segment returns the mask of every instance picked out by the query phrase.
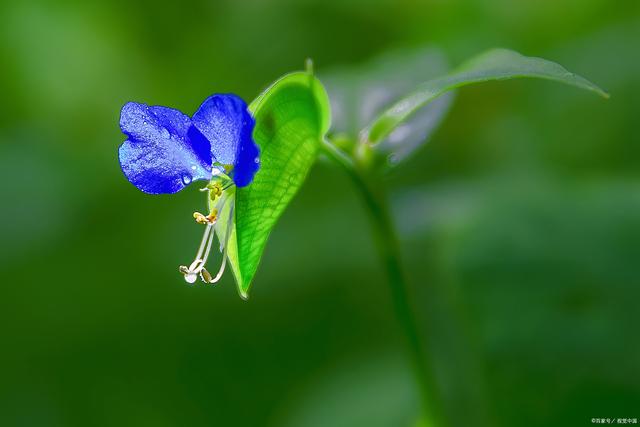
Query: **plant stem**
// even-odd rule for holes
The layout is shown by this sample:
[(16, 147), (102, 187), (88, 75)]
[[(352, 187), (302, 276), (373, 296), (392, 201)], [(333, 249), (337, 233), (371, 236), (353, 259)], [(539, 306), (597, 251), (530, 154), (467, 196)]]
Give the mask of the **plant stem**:
[(375, 238), (380, 258), (385, 268), (392, 296), (395, 313), (404, 332), (413, 366), (415, 379), (420, 393), (422, 420), (429, 427), (444, 426), (437, 390), (436, 382), (428, 363), (427, 343), (421, 337), (410, 301), (408, 283), (402, 266), (399, 241), (392, 219), (386, 194), (383, 187), (381, 178), (360, 168), (345, 154), (329, 143), (325, 142), (324, 151), (330, 158), (339, 164), (345, 169), (360, 191), (366, 205), (372, 221), (372, 228)]

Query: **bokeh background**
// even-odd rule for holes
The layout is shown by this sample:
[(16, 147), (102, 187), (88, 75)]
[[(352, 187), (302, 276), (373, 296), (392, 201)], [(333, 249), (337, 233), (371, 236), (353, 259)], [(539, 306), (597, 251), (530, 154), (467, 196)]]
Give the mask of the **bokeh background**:
[(600, 0), (513, 0), (351, 1), (336, 0), (222, 1), (7, 1), (0, 8), (0, 426), (405, 426), (416, 421), (417, 398), (381, 267), (376, 259), (365, 211), (344, 172), (320, 161), (272, 234), (249, 301), (239, 299), (230, 275), (217, 287), (186, 286), (176, 268), (192, 259), (202, 231), (191, 219), (192, 212), (203, 208), (202, 196), (194, 186), (174, 196), (151, 197), (138, 192), (121, 174), (115, 153), (123, 138), (117, 126), (120, 106), (129, 100), (177, 107), (190, 114), (212, 92), (236, 92), (249, 101), (281, 74), (299, 68), (311, 56), (320, 75), (350, 66), (365, 73), (370, 59), (393, 50), (435, 46), (453, 65), (489, 47), (501, 46), (554, 60), (611, 91), (611, 101), (550, 82), (526, 81), (487, 84), (459, 91), (447, 117), (424, 148), (389, 176), (390, 191), (421, 327), (429, 339), (447, 413), (453, 426), (581, 426), (598, 417), (640, 417), (640, 149), (638, 133), (640, 110), (640, 2)]

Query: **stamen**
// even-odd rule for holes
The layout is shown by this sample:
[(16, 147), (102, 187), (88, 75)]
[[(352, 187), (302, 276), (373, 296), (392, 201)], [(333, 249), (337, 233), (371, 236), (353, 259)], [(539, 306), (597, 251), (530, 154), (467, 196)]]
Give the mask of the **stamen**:
[(224, 189), (223, 188), (220, 182), (215, 182), (214, 184), (210, 185), (210, 191), (211, 189), (210, 195), (212, 200), (222, 195)]
[(185, 266), (180, 266), (179, 269), (180, 273), (182, 273), (185, 279), (185, 281), (191, 284), (195, 282), (197, 279), (197, 274), (196, 274), (192, 272)]
[(227, 251), (228, 243), (232, 228), (233, 221), (232, 221), (235, 204), (233, 200), (229, 210), (229, 215), (227, 219), (227, 227), (223, 244), (221, 241), (222, 263), (220, 268), (218, 272), (214, 278), (212, 278), (209, 272), (203, 269), (201, 275), (201, 279), (206, 283), (214, 284), (219, 281), (222, 277), (225, 270), (226, 265), (227, 261)]
[(213, 229), (213, 224), (208, 224), (206, 228), (205, 227), (205, 232), (196, 256), (196, 259), (200, 259), (206, 243)]
[(210, 273), (209, 273), (204, 267), (200, 273), (201, 280), (202, 279), (205, 283), (209, 283), (212, 279), (212, 277)]
[(223, 260), (220, 268), (217, 274), (214, 278), (211, 278), (211, 277), (210, 273), (206, 273), (208, 277), (208, 278), (203, 277), (202, 273), (201, 276), (202, 280), (206, 282), (206, 283), (213, 284), (217, 283), (222, 277), (225, 270), (225, 268), (227, 260), (226, 251), (224, 251), (223, 254)]
[(193, 216), (197, 223), (202, 224), (213, 224), (217, 221), (217, 217), (218, 211), (214, 208), (210, 214), (205, 216), (199, 212), (194, 212)]
[(184, 266), (180, 266), (179, 270), (183, 275), (185, 279), (188, 283), (194, 283), (197, 279), (197, 275), (199, 270), (204, 264), (207, 258), (202, 258), (203, 251), (205, 250), (205, 247), (210, 247), (213, 240), (213, 224), (208, 224), (205, 230), (201, 243), (194, 261), (193, 261), (189, 267)]
[(200, 224), (206, 224), (207, 222), (206, 216), (202, 214), (199, 212), (194, 212), (193, 216), (196, 222)]
[(202, 263), (196, 268), (195, 272), (198, 273), (201, 271), (204, 266), (207, 260), (210, 253), (211, 247), (215, 238), (215, 232), (212, 232), (209, 239), (207, 243), (206, 250), (203, 257), (202, 258)]
[[(205, 231), (199, 248), (196, 257), (189, 267), (184, 266), (180, 266), (179, 270), (183, 275), (185, 279), (188, 283), (194, 283), (197, 279), (198, 273), (204, 282), (209, 283), (215, 283), (221, 278), (226, 262), (226, 250), (223, 256), (223, 264), (219, 273), (213, 278), (209, 272), (204, 268), (210, 253), (212, 244), (215, 239), (215, 232), (214, 227), (217, 222), (217, 214), (222, 211), (226, 202), (230, 198), (224, 192), (218, 204), (209, 215), (205, 216), (198, 212), (194, 212), (194, 217), (198, 223), (206, 224)], [(231, 228), (231, 214), (235, 205), (232, 204), (230, 208), (230, 216), (227, 227), (227, 234), (225, 237), (225, 247)]]

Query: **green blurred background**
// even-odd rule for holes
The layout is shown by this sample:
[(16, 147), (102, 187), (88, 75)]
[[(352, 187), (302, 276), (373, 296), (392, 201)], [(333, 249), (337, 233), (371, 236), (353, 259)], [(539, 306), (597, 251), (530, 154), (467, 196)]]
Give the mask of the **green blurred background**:
[(177, 107), (190, 114), (212, 92), (236, 92), (249, 101), (281, 74), (301, 67), (305, 57), (313, 57), (319, 75), (338, 67), (357, 65), (391, 49), (438, 46), (453, 65), (489, 47), (501, 46), (554, 60), (611, 91), (611, 101), (550, 82), (526, 81), (488, 84), (459, 91), (448, 117), (424, 148), (390, 176), (391, 195), (421, 327), (429, 338), (447, 412), (454, 426), (582, 426), (596, 417), (640, 417), (640, 149), (637, 126), (640, 113), (640, 2), (601, 0), (501, 0), (365, 1), (321, 0), (152, 2), (10, 1), (0, 3), (0, 290), (0, 426), (405, 426), (415, 422), (417, 399), (381, 266), (375, 257), (365, 210), (344, 173), (320, 161), (272, 234), (249, 301), (239, 299), (229, 274), (218, 287), (187, 287), (176, 268), (193, 257), (202, 230), (191, 219), (192, 212), (203, 208), (203, 197), (194, 186), (173, 197), (143, 195), (124, 179), (117, 161), (117, 147), (123, 139), (118, 127), (119, 108), (128, 100)]

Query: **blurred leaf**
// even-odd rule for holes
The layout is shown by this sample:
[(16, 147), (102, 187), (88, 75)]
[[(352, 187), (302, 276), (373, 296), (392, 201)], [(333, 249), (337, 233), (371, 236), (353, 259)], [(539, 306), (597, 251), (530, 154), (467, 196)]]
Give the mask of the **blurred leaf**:
[[(332, 110), (332, 133), (340, 135), (345, 133), (351, 141), (355, 142), (360, 131), (399, 97), (408, 93), (419, 84), (427, 79), (435, 78), (446, 73), (449, 68), (445, 57), (439, 49), (432, 47), (423, 47), (419, 49), (393, 51), (380, 56), (360, 66), (337, 69), (320, 76), (329, 93)], [(445, 116), (452, 101), (452, 96), (444, 96), (416, 114), (379, 146), (380, 150), (394, 154), (390, 163), (395, 164), (408, 156), (429, 137)], [(397, 141), (402, 141), (402, 147), (397, 146)]]
[[(478, 425), (462, 407), (468, 392), (477, 383), (468, 376), (460, 377), (459, 373), (478, 365), (485, 394), (474, 395), (493, 406), (487, 425), (496, 426), (524, 425), (518, 421), (525, 418), (530, 426), (559, 425), (553, 420), (561, 418), (567, 426), (583, 415), (585, 406), (606, 412), (639, 407), (640, 396), (635, 385), (640, 383), (640, 365), (630, 362), (640, 359), (634, 306), (640, 297), (636, 259), (640, 259), (640, 198), (637, 180), (568, 181), (530, 172), (528, 176), (498, 175), (488, 178), (426, 185), (398, 191), (393, 196), (396, 217), (406, 248), (408, 272), (417, 284), (416, 305), (437, 328), (429, 331), (435, 360), (440, 362), (453, 400), (452, 425)], [(461, 327), (452, 331), (446, 304), (448, 299), (463, 312)], [(450, 343), (472, 336), (469, 359)], [(508, 395), (508, 399), (491, 399), (501, 393)], [(620, 353), (626, 356), (611, 363)], [(435, 284), (426, 292), (426, 283)]]
[(316, 157), (319, 145), (330, 125), (330, 108), (326, 93), (322, 85), (311, 73), (297, 72), (285, 76), (277, 81), (257, 98), (249, 107), (256, 119), (254, 137), (260, 148), (261, 167), (251, 185), (236, 189), (235, 217), (236, 221), (228, 248), (228, 256), (242, 297), (246, 299), (270, 232), (303, 182)]
[(410, 91), (426, 79), (434, 78), (445, 74), (448, 70), (447, 62), (440, 50), (433, 47), (410, 50), (399, 50), (386, 53), (358, 66), (337, 68), (319, 76), (329, 93), (332, 110), (332, 133), (346, 133), (354, 136), (398, 97)]
[(516, 52), (504, 49), (493, 49), (471, 59), (449, 75), (426, 82), (415, 91), (397, 102), (378, 117), (362, 132), (361, 140), (371, 143), (377, 143), (381, 141), (404, 122), (413, 114), (440, 96), (453, 89), (476, 83), (527, 77), (551, 80), (574, 86), (591, 91), (607, 98), (608, 94), (594, 84), (583, 78), (568, 71), (558, 64), (539, 58), (524, 56)]
[(375, 354), (359, 357), (357, 361), (340, 365), (327, 374), (321, 375), (301, 389), (296, 389), (283, 399), (284, 404), (271, 424), (275, 426), (294, 426), (317, 427), (323, 426), (342, 427), (362, 426), (373, 427), (397, 426), (402, 427), (417, 427), (425, 424), (415, 424), (419, 413), (419, 405), (414, 383), (409, 367), (405, 364), (401, 354)]

